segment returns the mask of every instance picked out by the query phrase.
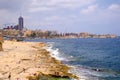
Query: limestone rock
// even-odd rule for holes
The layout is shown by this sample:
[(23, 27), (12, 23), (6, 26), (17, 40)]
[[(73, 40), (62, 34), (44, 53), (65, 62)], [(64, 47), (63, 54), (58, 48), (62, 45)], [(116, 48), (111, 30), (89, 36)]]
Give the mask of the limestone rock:
[(4, 41), (2, 36), (0, 36), (0, 51), (3, 51), (2, 44)]

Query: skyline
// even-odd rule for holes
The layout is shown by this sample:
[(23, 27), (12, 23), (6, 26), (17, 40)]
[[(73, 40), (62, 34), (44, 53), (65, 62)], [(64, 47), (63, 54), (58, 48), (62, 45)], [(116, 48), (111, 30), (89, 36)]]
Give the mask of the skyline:
[(119, 33), (120, 27), (120, 0), (79, 0), (10, 0), (12, 1), (6, 0), (1, 0), (0, 3), (0, 26), (4, 26), (2, 25), (8, 23), (12, 23), (16, 24), (17, 22), (17, 20), (20, 15), (21, 14), (24, 18), (24, 19), (25, 24), (23, 25), (29, 29), (33, 29), (52, 30), (56, 30), (59, 32), (86, 32), (98, 34), (107, 34), (105, 33), (111, 34), (115, 34), (120, 35), (120, 31)]

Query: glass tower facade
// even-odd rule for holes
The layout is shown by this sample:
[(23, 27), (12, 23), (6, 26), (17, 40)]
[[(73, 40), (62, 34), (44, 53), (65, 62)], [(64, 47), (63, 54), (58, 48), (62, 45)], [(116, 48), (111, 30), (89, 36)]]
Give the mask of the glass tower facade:
[(24, 22), (23, 17), (20, 16), (18, 20), (19, 26), (19, 30), (22, 31), (24, 27)]

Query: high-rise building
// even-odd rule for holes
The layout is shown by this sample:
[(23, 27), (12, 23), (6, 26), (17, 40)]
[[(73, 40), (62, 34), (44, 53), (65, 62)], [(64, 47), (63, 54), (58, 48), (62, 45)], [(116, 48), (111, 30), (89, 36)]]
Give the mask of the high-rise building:
[(19, 30), (22, 31), (24, 27), (24, 21), (23, 17), (20, 16), (18, 19), (18, 22)]

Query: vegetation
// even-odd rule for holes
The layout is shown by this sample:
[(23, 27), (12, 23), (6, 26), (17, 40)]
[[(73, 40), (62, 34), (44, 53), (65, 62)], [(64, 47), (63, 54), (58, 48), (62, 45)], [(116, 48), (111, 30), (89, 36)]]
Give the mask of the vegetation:
[(28, 77), (29, 80), (72, 80), (69, 78), (55, 77), (42, 75), (37, 77), (36, 76), (32, 77), (33, 76)]

